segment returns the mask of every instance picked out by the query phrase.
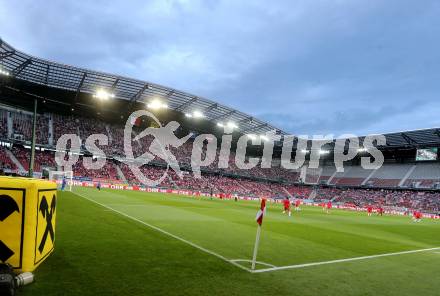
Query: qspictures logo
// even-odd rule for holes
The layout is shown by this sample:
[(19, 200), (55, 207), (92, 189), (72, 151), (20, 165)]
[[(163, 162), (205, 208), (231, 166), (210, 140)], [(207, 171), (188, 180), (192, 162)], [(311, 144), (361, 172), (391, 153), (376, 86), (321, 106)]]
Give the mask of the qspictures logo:
[[(382, 152), (376, 147), (386, 145), (386, 139), (384, 135), (370, 135), (365, 137), (361, 148), (359, 137), (352, 134), (344, 134), (335, 139), (333, 135), (315, 135), (311, 137), (304, 135), (297, 136), (291, 135), (280, 136), (274, 131), (270, 131), (261, 137), (243, 135), (238, 139), (234, 159), (236, 167), (241, 170), (249, 170), (259, 166), (264, 169), (272, 168), (275, 142), (282, 141), (282, 149), (280, 163), (281, 167), (288, 170), (298, 170), (304, 165), (307, 153), (309, 156), (308, 168), (318, 168), (322, 155), (327, 152), (321, 148), (327, 144), (334, 142), (334, 164), (338, 172), (344, 172), (344, 162), (354, 159), (360, 151), (365, 152), (368, 156), (361, 156), (361, 167), (371, 170), (380, 168), (383, 164), (384, 158)], [(177, 137), (175, 132), (179, 129), (180, 124), (174, 120), (163, 126), (155, 115), (145, 110), (139, 110), (132, 113), (127, 119), (124, 130), (124, 157), (119, 160), (127, 165), (135, 177), (143, 184), (150, 187), (158, 186), (168, 175), (170, 169), (174, 171), (179, 178), (183, 178), (178, 159), (173, 152), (194, 137), (191, 133), (181, 138)], [(218, 138), (211, 134), (199, 134), (193, 139), (190, 163), (194, 179), (201, 178), (201, 167), (211, 167), (217, 159), (216, 166), (220, 169), (226, 169), (230, 166), (232, 139), (232, 129), (225, 125), (224, 133), (221, 138), (221, 146), (218, 151)], [(81, 151), (81, 138), (75, 134), (64, 134), (57, 140), (55, 159), (57, 164), (66, 171), (72, 171), (73, 166), (78, 162)], [(85, 141), (85, 149), (96, 157), (83, 157), (83, 166), (89, 170), (98, 170), (104, 168), (108, 156), (97, 146), (104, 146), (109, 145), (109, 137), (104, 134), (92, 134)], [(144, 174), (142, 167), (156, 159), (166, 163), (166, 169), (160, 177), (154, 180)], [(135, 136), (133, 126), (137, 119), (144, 116), (151, 119), (158, 127), (148, 127)], [(145, 137), (152, 139), (148, 147), (142, 147), (146, 151), (137, 157), (133, 151), (133, 142), (138, 142)], [(264, 145), (262, 157), (252, 157), (247, 155), (247, 149), (249, 145)], [(292, 149), (296, 150), (295, 158), (292, 159)]]

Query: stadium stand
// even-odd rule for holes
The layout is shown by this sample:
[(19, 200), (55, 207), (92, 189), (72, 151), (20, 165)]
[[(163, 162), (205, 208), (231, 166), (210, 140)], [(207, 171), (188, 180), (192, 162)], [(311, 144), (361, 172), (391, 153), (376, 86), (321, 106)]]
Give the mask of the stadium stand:
[(7, 118), (8, 114), (6, 110), (2, 109), (0, 109), (0, 137), (5, 139), (5, 137), (6, 139), (8, 134), (7, 125)]
[(370, 205), (375, 206), (382, 206), (390, 210), (398, 208), (403, 208), (410, 212), (413, 209), (420, 209), (426, 212), (433, 213), (438, 213), (440, 210), (440, 192), (434, 192), (413, 191), (397, 190), (387, 190), (383, 189), (379, 190), (367, 189), (350, 189), (328, 188), (319, 188), (317, 196), (315, 199), (316, 202), (321, 202), (329, 199), (336, 203), (340, 203), (348, 205), (354, 205), (358, 207), (365, 207)]
[(370, 175), (371, 171), (372, 170), (368, 170), (364, 169), (360, 166), (349, 166), (345, 167), (344, 172), (340, 173), (339, 172), (334, 176), (330, 182), (331, 185), (348, 186), (358, 186), (362, 185), (363, 181)]
[(6, 151), (7, 148), (0, 146), (0, 169), (12, 170), (16, 170), (17, 168), (16, 166), (7, 154)]
[(410, 165), (406, 164), (385, 164), (374, 173), (371, 178), (367, 181), (366, 185), (373, 187), (397, 187), (402, 179), (404, 177), (411, 167)]
[(336, 172), (336, 168), (333, 166), (325, 166), (322, 169), (320, 177), (319, 175), (318, 183), (321, 184), (328, 184), (329, 180), (333, 177)]
[(404, 187), (427, 188), (432, 188), (440, 182), (440, 167), (436, 162), (435, 164), (431, 163), (418, 163), (403, 185)]
[[(276, 131), (276, 135), (287, 135), (284, 131), (249, 115), (207, 99), (156, 84), (56, 63), (34, 57), (15, 49), (3, 40), (0, 44), (0, 52), (7, 52), (3, 59), (3, 68), (11, 73), (21, 64), (20, 75), (2, 81), (2, 103), (0, 107), (0, 168), (6, 171), (23, 174), (28, 170), (30, 154), (28, 148), (32, 135), (32, 108), (22, 96), (30, 95), (41, 100), (54, 102), (53, 106), (46, 105), (43, 112), (37, 116), (36, 142), (40, 149), (36, 151), (34, 172), (41, 173), (44, 168), (56, 169), (53, 149), (60, 136), (66, 134), (78, 134), (83, 142), (91, 134), (103, 134), (109, 137), (109, 145), (100, 147), (108, 158), (105, 166), (98, 170), (85, 170), (81, 160), (73, 167), (75, 179), (105, 180), (114, 183), (127, 182), (131, 184), (140, 184), (126, 164), (116, 160), (124, 154), (124, 125), (113, 118), (101, 120), (99, 107), (92, 95), (99, 87), (113, 92), (115, 107), (105, 106), (117, 119), (122, 118), (123, 111), (145, 108), (145, 103), (156, 97), (166, 99), (168, 111), (181, 114), (203, 110), (205, 120), (216, 126), (227, 119), (240, 125), (240, 133), (251, 132), (261, 136), (270, 131)], [(254, 168), (250, 170), (240, 170), (235, 164), (235, 152), (230, 153), (228, 168), (218, 169), (218, 149), (216, 160), (202, 171), (202, 178), (194, 179), (191, 172), (185, 172), (182, 180), (171, 170), (160, 186), (168, 188), (188, 189), (197, 191), (214, 192), (231, 195), (259, 196), (263, 195), (273, 197), (292, 196), (306, 199), (312, 197), (315, 201), (332, 199), (336, 202), (363, 205), (369, 203), (384, 204), (388, 206), (415, 207), (438, 212), (438, 190), (440, 186), (440, 163), (436, 161), (424, 163), (408, 161), (408, 156), (394, 155), (420, 146), (440, 147), (440, 129), (432, 129), (386, 134), (386, 145), (378, 148), (389, 150), (386, 162), (382, 167), (374, 171), (362, 169), (357, 162), (350, 163), (343, 173), (337, 173), (335, 167), (325, 162), (318, 168), (308, 168), (307, 164), (298, 170), (287, 170), (277, 165), (269, 169)], [(178, 148), (170, 148), (182, 168), (188, 171), (193, 145), (190, 141)], [(156, 158), (149, 164), (142, 167), (142, 172), (151, 179), (158, 179), (165, 172), (163, 160)], [(135, 157), (145, 153), (153, 140), (149, 135), (132, 143)], [(21, 85), (36, 92), (28, 95), (20, 90)], [(335, 143), (323, 148), (330, 150), (329, 158)], [(133, 137), (139, 133), (140, 129), (133, 127)]]

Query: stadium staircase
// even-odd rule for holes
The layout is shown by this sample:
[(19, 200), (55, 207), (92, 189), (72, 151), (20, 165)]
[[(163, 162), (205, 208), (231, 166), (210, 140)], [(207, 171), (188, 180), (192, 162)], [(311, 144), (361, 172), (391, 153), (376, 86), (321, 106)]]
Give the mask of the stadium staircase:
[(180, 187), (178, 186), (170, 175), (168, 175), (167, 178), (172, 185), (173, 183), (173, 187), (177, 189), (178, 190), (180, 190)]
[(15, 164), (19, 171), (28, 171), (26, 170), (25, 170), (23, 166), (20, 162), (13, 154), (9, 149), (5, 149), (6, 154), (7, 154), (13, 163)]
[(53, 127), (53, 120), (51, 114), (48, 118), (48, 144), (50, 145), (54, 145), (53, 136), (54, 132)]
[(108, 124), (105, 124), (105, 127), (107, 134), (109, 138), (109, 143), (113, 143), (113, 139), (112, 134), (110, 128)]
[(8, 111), (7, 114), (7, 133), (8, 137), (11, 137), (13, 133), (13, 121), (12, 116), (10, 111)]
[(406, 181), (416, 168), (416, 165), (412, 165), (411, 167), (405, 175), (401, 180), (398, 185), (398, 187), (402, 187), (405, 183)]
[(372, 170), (371, 172), (364, 180), (361, 184), (363, 186), (367, 184), (367, 183), (372, 177), (375, 173), (376, 171), (376, 169)]
[(286, 189), (286, 188), (282, 187), (283, 191), (291, 198), (293, 198), (292, 194)]
[(116, 169), (117, 173), (119, 179), (123, 181), (124, 184), (128, 184), (128, 182), (126, 178), (118, 164), (115, 163), (114, 165)]
[(333, 179), (334, 179), (338, 172), (336, 169), (335, 171), (330, 177), (327, 181), (326, 184), (329, 185), (330, 185)]
[(235, 181), (236, 184), (245, 191), (249, 191), (249, 189), (244, 186), (238, 181), (234, 180), (232, 181)]

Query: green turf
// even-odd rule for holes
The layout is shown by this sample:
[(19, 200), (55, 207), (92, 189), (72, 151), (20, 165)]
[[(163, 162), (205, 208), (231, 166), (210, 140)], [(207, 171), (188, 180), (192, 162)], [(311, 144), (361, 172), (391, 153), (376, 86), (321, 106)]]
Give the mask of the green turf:
[[(36, 282), (20, 291), (20, 295), (279, 295), (411, 295), (415, 293), (423, 295), (440, 295), (440, 250), (357, 261), (253, 274), (192, 246), (107, 209), (72, 193), (59, 193), (58, 203), (56, 248), (54, 253), (36, 271)], [(281, 266), (427, 248), (440, 246), (440, 221), (424, 220), (418, 224), (412, 223), (408, 217), (385, 216), (381, 217), (366, 217), (365, 213), (359, 213), (335, 210), (326, 215), (320, 208), (307, 207), (290, 217), (281, 214), (281, 206), (269, 204), (267, 215), (264, 222), (258, 260), (277, 266)], [(255, 216), (258, 206), (257, 202), (215, 200), (140, 192), (75, 188), (75, 192), (147, 223), (151, 224), (229, 259), (251, 259), (256, 229)]]

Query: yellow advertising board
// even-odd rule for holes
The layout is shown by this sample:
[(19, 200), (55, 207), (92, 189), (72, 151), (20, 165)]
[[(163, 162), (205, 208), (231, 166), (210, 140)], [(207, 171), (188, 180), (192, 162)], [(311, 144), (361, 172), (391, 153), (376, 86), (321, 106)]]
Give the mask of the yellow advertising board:
[(0, 262), (10, 264), (16, 272), (31, 272), (52, 253), (54, 248), (55, 238), (57, 191), (56, 184), (52, 182), (28, 178), (0, 177)]

